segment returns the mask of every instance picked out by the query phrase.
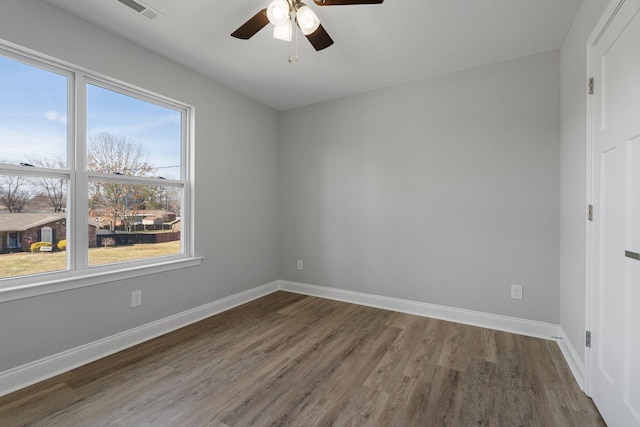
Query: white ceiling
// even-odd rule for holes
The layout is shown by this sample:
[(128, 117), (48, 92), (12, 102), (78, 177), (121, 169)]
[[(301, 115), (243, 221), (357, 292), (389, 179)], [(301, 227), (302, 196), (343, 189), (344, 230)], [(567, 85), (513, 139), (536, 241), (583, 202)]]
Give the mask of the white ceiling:
[(144, 0), (140, 1), (163, 14), (153, 22), (115, 0), (45, 0), (97, 25), (212, 78), (219, 82), (278, 110), (284, 110), (474, 67), (558, 49), (570, 27), (581, 0), (386, 0), (382, 5), (317, 6), (310, 0), (306, 2), (316, 13), (335, 44), (317, 53), (301, 33), (298, 41), (299, 61), (288, 65), (289, 48), (295, 50), (295, 45), (272, 38), (272, 26), (267, 26), (248, 41), (229, 37), (231, 33), (253, 15), (270, 4), (270, 0)]

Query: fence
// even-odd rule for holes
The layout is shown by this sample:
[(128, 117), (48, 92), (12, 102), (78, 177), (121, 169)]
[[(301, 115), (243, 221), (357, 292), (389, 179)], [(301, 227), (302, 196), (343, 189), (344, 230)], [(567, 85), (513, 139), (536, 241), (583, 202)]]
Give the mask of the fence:
[(104, 239), (114, 239), (112, 240), (107, 240), (107, 245), (113, 245), (113, 241), (117, 245), (149, 244), (150, 243), (161, 243), (180, 240), (180, 232), (168, 232), (164, 233), (122, 233), (100, 234), (97, 235), (97, 246), (100, 247), (105, 246)]

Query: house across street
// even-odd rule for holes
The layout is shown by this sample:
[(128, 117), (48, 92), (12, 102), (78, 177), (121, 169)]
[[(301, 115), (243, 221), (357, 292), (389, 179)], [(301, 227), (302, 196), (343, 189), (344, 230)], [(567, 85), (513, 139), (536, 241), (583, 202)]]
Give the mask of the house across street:
[[(52, 212), (38, 213), (28, 212), (30, 213), (0, 213), (0, 253), (5, 253), (25, 251), (29, 251), (31, 243), (41, 241), (51, 242), (54, 246), (61, 240), (66, 239), (66, 213), (61, 212), (57, 213)], [(96, 247), (96, 225), (89, 223), (89, 247)]]
[[(88, 225), (89, 233), (89, 247), (103, 246), (105, 238), (113, 239), (113, 244), (161, 243), (180, 239), (180, 219), (172, 212), (159, 210), (155, 211), (148, 210), (138, 212), (132, 217), (134, 230), (127, 232), (122, 230), (124, 222), (119, 220), (115, 223), (99, 216), (89, 217)], [(0, 254), (16, 252), (29, 251), (32, 243), (42, 241), (51, 242), (54, 248), (60, 240), (66, 239), (67, 232), (66, 228), (67, 218), (65, 212), (39, 212), (13, 213), (0, 211)]]

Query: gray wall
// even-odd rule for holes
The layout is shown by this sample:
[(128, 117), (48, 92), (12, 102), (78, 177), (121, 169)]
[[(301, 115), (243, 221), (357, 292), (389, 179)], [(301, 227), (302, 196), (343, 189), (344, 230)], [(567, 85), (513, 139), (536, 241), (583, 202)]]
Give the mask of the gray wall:
[(586, 91), (587, 69), (587, 40), (608, 3), (600, 0), (584, 0), (561, 49), (561, 84), (562, 90), (561, 113), (562, 122), (561, 139), (561, 224), (560, 323), (580, 357), (584, 358), (586, 254), (586, 185), (587, 179), (586, 164), (587, 160), (586, 131), (587, 95)]
[[(189, 70), (98, 28), (39, 0), (2, 0), (0, 19), (0, 38), (73, 63), (196, 106), (196, 255), (206, 257), (199, 267), (0, 304), (0, 371), (4, 370), (132, 328), (277, 279), (279, 275), (277, 246), (278, 190), (277, 162), (278, 118), (277, 112)], [(130, 309), (130, 291), (143, 289), (143, 306)]]
[[(556, 51), (288, 111), (281, 114), (280, 176), (281, 196), (281, 275), (283, 279), (555, 323), (559, 323), (559, 202), (560, 82), (559, 55)], [(524, 301), (510, 300), (511, 283), (524, 285)], [(304, 271), (296, 271), (296, 259), (304, 260)]]

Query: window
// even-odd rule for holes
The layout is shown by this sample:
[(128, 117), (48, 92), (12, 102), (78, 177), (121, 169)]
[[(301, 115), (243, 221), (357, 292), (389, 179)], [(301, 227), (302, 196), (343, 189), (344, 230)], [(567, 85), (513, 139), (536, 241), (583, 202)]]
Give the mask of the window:
[[(15, 253), (22, 251), (27, 255), (32, 243), (39, 241), (40, 229), (48, 218), (66, 220), (65, 206), (70, 172), (68, 165), (69, 127), (67, 120), (70, 107), (69, 100), (72, 87), (73, 76), (69, 71), (28, 60), (20, 61), (13, 55), (5, 56), (0, 53), (0, 233), (7, 233), (7, 249), (0, 254), (0, 280), (11, 277), (64, 270), (69, 263), (66, 253), (55, 254), (55, 258), (27, 257)], [(49, 195), (56, 201), (55, 208), (49, 201)]]
[[(182, 125), (184, 112), (160, 102), (98, 82), (87, 83), (87, 150), (86, 167), (89, 174), (88, 187), (88, 216), (93, 224), (98, 227), (96, 245), (102, 248), (123, 246), (122, 256), (129, 260), (149, 258), (181, 253), (180, 231), (174, 231), (168, 225), (181, 218), (183, 181), (182, 176)], [(89, 251), (89, 266), (114, 262), (110, 257), (105, 258), (106, 251)]]
[[(192, 242), (190, 238), (189, 149), (188, 127), (190, 108), (174, 101), (63, 65), (57, 64), (0, 47), (0, 236), (6, 235), (6, 249), (0, 251), (0, 291), (7, 285), (33, 282), (33, 275), (41, 275), (43, 280), (88, 277), (95, 273), (133, 270), (192, 259)], [(39, 242), (49, 242), (53, 250), (39, 252)], [(15, 254), (17, 248), (25, 254)]]
[(50, 227), (43, 227), (41, 230), (41, 235), (39, 241), (53, 243), (54, 240), (53, 235), (53, 229)]

